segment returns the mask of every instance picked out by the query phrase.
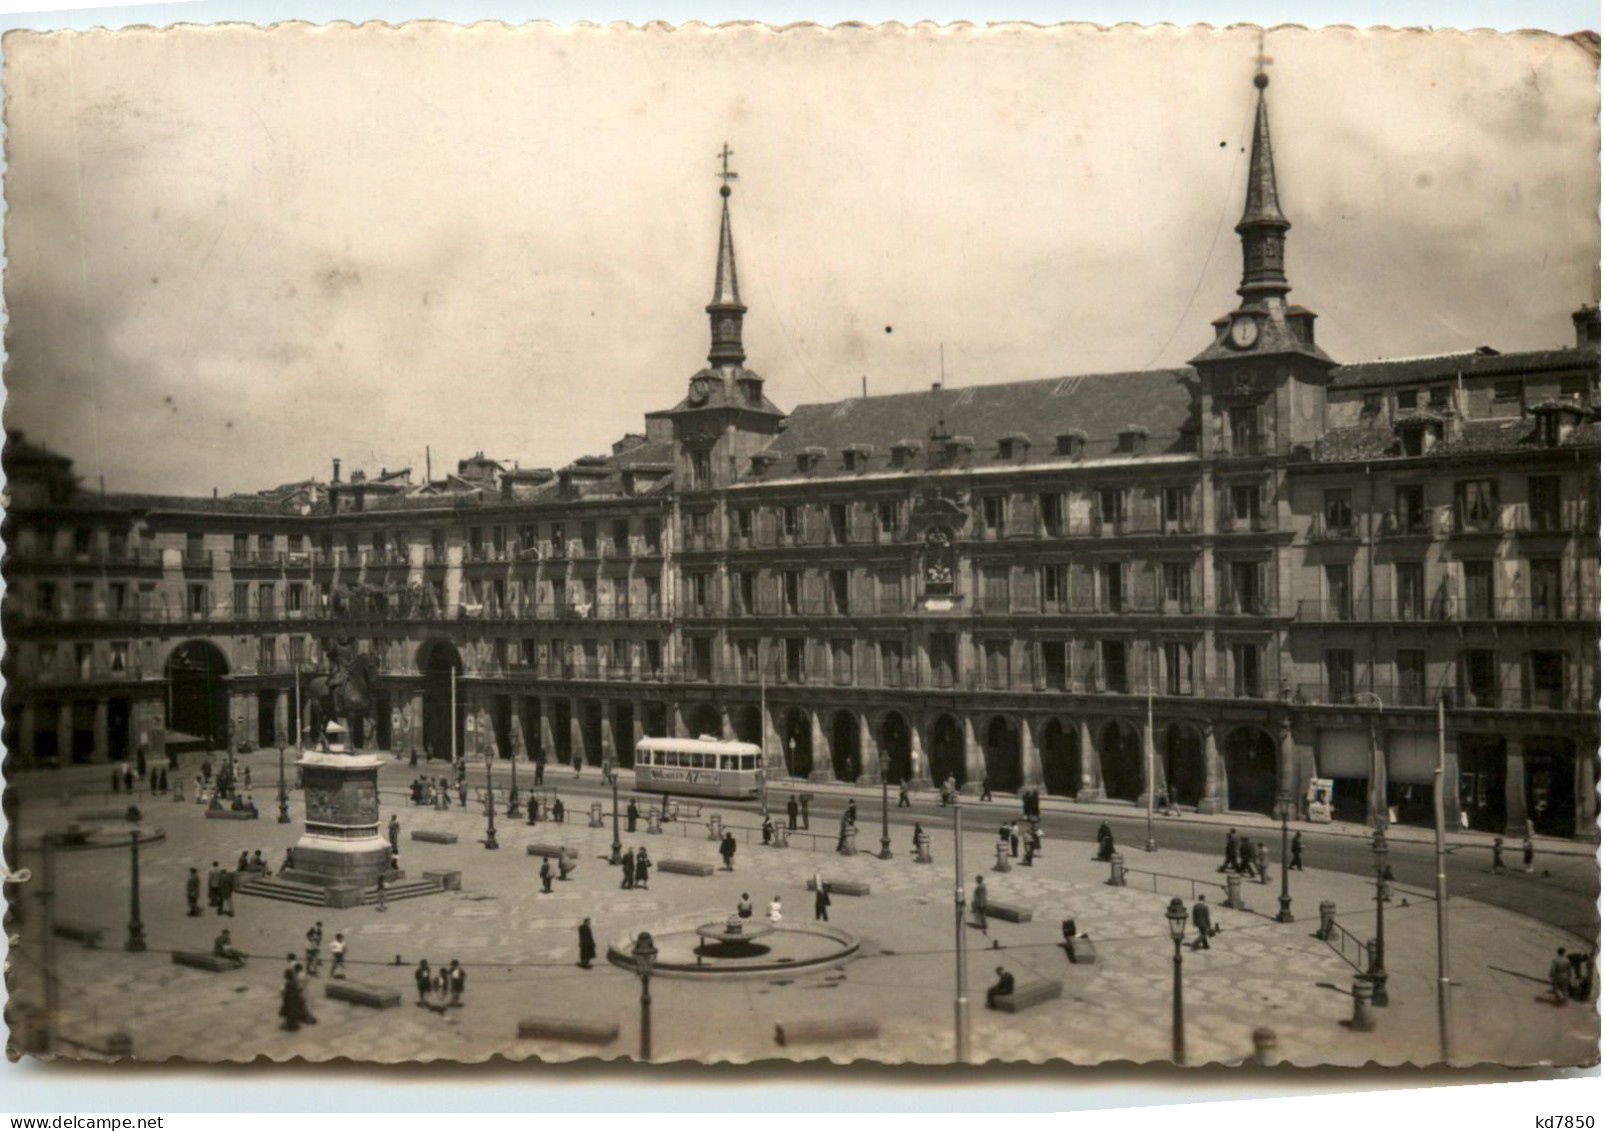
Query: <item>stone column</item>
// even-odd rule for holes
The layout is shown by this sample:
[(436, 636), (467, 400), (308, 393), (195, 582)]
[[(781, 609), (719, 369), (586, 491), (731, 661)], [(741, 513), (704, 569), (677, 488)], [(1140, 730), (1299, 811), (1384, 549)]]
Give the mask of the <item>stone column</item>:
[(858, 718), (859, 740), (858, 744), (860, 760), (858, 782), (866, 784), (878, 784), (881, 780), (878, 745), (874, 738), (868, 719), (867, 713), (859, 713)]
[(910, 726), (910, 775), (914, 785), (925, 786), (932, 784), (928, 761), (923, 746), (921, 734), (922, 727), (914, 721)]
[(592, 752), (586, 748), (581, 701), (571, 697), (569, 704), (570, 756), (577, 757), (588, 763)]
[(611, 759), (616, 767), (618, 763), (614, 731), (613, 714), (610, 703), (604, 703), (601, 714), (600, 729), (601, 758), (606, 759)]
[(1506, 740), (1505, 787), (1506, 816), (1505, 836), (1524, 836), (1524, 828), (1528, 815), (1526, 789), (1524, 737), (1508, 736)]
[(688, 736), (688, 732), (684, 717), (683, 708), (681, 702), (675, 701), (669, 705), (669, 717), (671, 736), (677, 738), (684, 738)]
[(1157, 764), (1157, 756), (1153, 731), (1144, 715), (1138, 728), (1139, 738), (1139, 755), (1142, 765), (1143, 792), (1136, 802), (1138, 809), (1145, 809), (1151, 797), (1154, 809), (1162, 809), (1162, 803), (1157, 792), (1162, 780), (1161, 771)]
[(648, 706), (645, 702), (638, 701), (633, 704), (631, 723), (631, 739), (632, 749), (640, 743), (646, 736), (644, 722)]
[(1040, 787), (1045, 783), (1041, 758), (1029, 718), (1022, 718), (1020, 722), (1020, 747), (1022, 782), (1024, 787)]
[(513, 697), (510, 725), (511, 756), (514, 761), (528, 757), (528, 746), (525, 731), (525, 697)]
[(551, 719), (550, 700), (543, 698), (540, 702), (539, 731), (540, 752), (548, 760), (555, 756), (556, 747)]
[(1198, 803), (1198, 813), (1203, 814), (1216, 814), (1226, 811), (1223, 766), (1217, 744), (1216, 728), (1212, 720), (1206, 720), (1203, 724), (1203, 764), (1204, 777), (1203, 794)]
[(978, 793), (982, 779), (987, 775), (984, 752), (976, 738), (972, 717), (965, 711), (961, 720), (964, 748), (965, 783), (961, 791), (965, 793)]
[(766, 752), (766, 772), (772, 780), (785, 775), (785, 760), (782, 740), (774, 724), (774, 713), (772, 709), (760, 709), (763, 740), (763, 748)]
[(102, 698), (95, 701), (93, 721), (93, 758), (97, 761), (110, 760), (108, 727), (109, 701)]
[(1085, 717), (1079, 717), (1077, 723), (1081, 776), (1081, 783), (1076, 800), (1091, 801), (1102, 801), (1106, 796), (1102, 774), (1099, 754), (1094, 745), (1090, 724)]
[(811, 741), (812, 767), (808, 780), (827, 781), (834, 780), (833, 763), (820, 723), (818, 712), (808, 708)]
[(724, 741), (731, 741), (736, 737), (730, 710), (727, 704), (720, 703), (719, 708), (721, 736)]
[(1576, 839), (1597, 844), (1600, 837), (1598, 818), (1598, 790), (1595, 778), (1597, 762), (1597, 750), (1590, 742), (1578, 741), (1576, 747), (1575, 770), (1575, 783)]

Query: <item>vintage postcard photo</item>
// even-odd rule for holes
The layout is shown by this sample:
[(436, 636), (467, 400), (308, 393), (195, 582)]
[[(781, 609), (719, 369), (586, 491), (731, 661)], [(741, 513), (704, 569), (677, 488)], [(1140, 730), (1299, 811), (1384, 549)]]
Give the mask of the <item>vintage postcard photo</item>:
[(411, 25), (152, 28), (6, 35), (4, 685), (8, 1055), (51, 1059), (759, 1062), (1591, 1066), (1598, 1061), (1600, 407), (1598, 36), (1246, 27)]

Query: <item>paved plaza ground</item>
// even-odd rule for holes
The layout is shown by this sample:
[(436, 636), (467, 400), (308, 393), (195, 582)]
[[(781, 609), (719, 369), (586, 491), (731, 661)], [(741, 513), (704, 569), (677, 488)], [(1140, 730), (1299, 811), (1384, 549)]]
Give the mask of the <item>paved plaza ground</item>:
[[(949, 814), (927, 824), (936, 863), (916, 864), (908, 829), (892, 827), (896, 859), (879, 861), (879, 816), (864, 804), (858, 857), (831, 853), (834, 825), (816, 821), (820, 850), (801, 837), (785, 850), (743, 844), (734, 871), (705, 878), (653, 872), (650, 891), (619, 891), (619, 871), (606, 863), (612, 827), (588, 828), (579, 805), (562, 826), (496, 819), (501, 849), (484, 849), (482, 807), (437, 811), (405, 804), (401, 794), (414, 771), (397, 762), (382, 771), (384, 816), (400, 815), (404, 870), (461, 869), (463, 891), (341, 912), (240, 896), (235, 919), (184, 916), (184, 875), (259, 848), (275, 866), (300, 833), (299, 797), (292, 798), (293, 823), (208, 821), (195, 803), (146, 798), (144, 826), (167, 836), (141, 853), (143, 914), (150, 951), (122, 951), (128, 913), (127, 852), (64, 853), (58, 866), (58, 918), (107, 927), (101, 950), (58, 942), (64, 1033), (84, 1039), (121, 1029), (141, 1059), (351, 1058), (377, 1061), (633, 1055), (638, 1043), (639, 981), (603, 960), (590, 972), (577, 968), (576, 924), (590, 915), (600, 943), (725, 919), (745, 891), (761, 909), (778, 894), (789, 919), (812, 919), (811, 876), (868, 881), (868, 897), (835, 896), (830, 920), (861, 938), (860, 954), (835, 969), (714, 982), (657, 977), (652, 984), (655, 1058), (746, 1061), (777, 1057), (940, 1063), (953, 1059), (954, 843)], [(1123, 846), (1131, 885), (1113, 888), (1090, 843), (1049, 842), (1033, 867), (994, 873), (995, 816), (986, 813), (965, 833), (965, 890), (983, 873), (993, 900), (1031, 906), (1032, 922), (965, 929), (975, 1061), (1157, 1061), (1170, 1056), (1172, 948), (1163, 912), (1172, 894), (1191, 900), (1192, 880), (1218, 884), (1217, 856)], [(1315, 869), (1291, 874), (1295, 923), (1274, 923), (1279, 872), (1273, 884), (1245, 884), (1249, 912), (1224, 910), (1220, 890), (1206, 889), (1222, 932), (1210, 950), (1184, 953), (1187, 1048), (1191, 1064), (1239, 1061), (1252, 1053), (1255, 1028), (1274, 1029), (1282, 1058), (1299, 1064), (1428, 1063), (1437, 1060), (1435, 905), (1429, 891), (1401, 885), (1385, 916), (1391, 1000), (1372, 1033), (1351, 1032), (1353, 966), (1314, 935), (1321, 900), (1335, 901), (1342, 924), (1361, 938), (1374, 934), (1373, 887), (1360, 877)], [(1547, 961), (1572, 935), (1463, 897), (1451, 902), (1455, 1062), (1591, 1064), (1600, 1032), (1595, 1007), (1546, 1003)], [(320, 1023), (292, 1034), (277, 1027), (283, 962), (316, 919), (348, 937), (355, 981), (401, 990), (402, 1006), (382, 1011), (327, 1001), (315, 985), (311, 1002)], [(517, 1021), (535, 1014), (619, 1023), (619, 1040), (603, 1049), (519, 1039)], [(415, 1006), (411, 971), (421, 956), (436, 966), (457, 958), (469, 969), (464, 1007), (440, 1012)], [(879, 1038), (781, 1049), (774, 1040), (777, 1022), (867, 1017), (880, 1023)], [(649, 837), (643, 823), (624, 847), (648, 846), (653, 857), (720, 862), (703, 823), (678, 822)], [(1002, 965), (1020, 982), (1061, 980), (1064, 995), (1013, 1016), (985, 1010), (984, 991)], [(209, 949), (221, 923), (253, 958), (240, 972), (215, 974), (172, 965), (171, 949)], [(547, 896), (525, 844), (570, 844), (580, 856), (577, 873)], [(13, 951), (13, 997), (39, 1001), (37, 907), (30, 907), (21, 952)], [(29, 798), (26, 837), (64, 826), (85, 802)], [(1060, 922), (1071, 915), (1097, 945), (1098, 963), (1072, 967), (1060, 945)], [(258, 804), (267, 802), (276, 755), (252, 755)], [(456, 846), (412, 842), (408, 834), (424, 828), (459, 833)], [(107, 836), (126, 835), (126, 826), (99, 821)], [(752, 825), (751, 813), (731, 813), (732, 824)]]

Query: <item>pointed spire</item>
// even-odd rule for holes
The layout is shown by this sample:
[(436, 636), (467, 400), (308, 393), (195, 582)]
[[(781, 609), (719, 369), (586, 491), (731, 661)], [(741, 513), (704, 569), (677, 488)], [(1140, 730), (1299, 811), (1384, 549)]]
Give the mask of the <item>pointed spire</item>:
[(1235, 229), (1242, 239), (1244, 260), (1243, 280), (1238, 292), (1248, 305), (1272, 296), (1284, 296), (1291, 290), (1284, 271), (1284, 236), (1291, 226), (1280, 209), (1265, 90), (1269, 84), (1269, 77), (1261, 70), (1253, 79), (1259, 93), (1247, 182), (1244, 212)]
[(722, 168), (718, 176), (725, 183), (721, 185), (722, 210), (714, 294), (706, 310), (710, 317), (711, 333), (711, 348), (708, 359), (711, 366), (740, 365), (746, 360), (741, 338), (742, 318), (747, 309), (740, 300), (735, 254), (729, 211), (730, 183), (739, 175), (729, 170), (729, 159), (733, 154), (726, 143), (720, 154)]

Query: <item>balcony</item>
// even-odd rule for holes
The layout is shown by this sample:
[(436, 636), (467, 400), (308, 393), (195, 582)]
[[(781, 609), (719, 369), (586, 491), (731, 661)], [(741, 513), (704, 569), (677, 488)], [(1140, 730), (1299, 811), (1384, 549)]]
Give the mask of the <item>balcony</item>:
[(1273, 517), (1257, 512), (1246, 515), (1237, 515), (1227, 510), (1221, 513), (1217, 521), (1217, 528), (1220, 533), (1233, 534), (1265, 533), (1272, 532), (1276, 529)]
[(1346, 522), (1329, 523), (1322, 515), (1316, 515), (1310, 524), (1306, 537), (1310, 543), (1332, 543), (1358, 541), (1359, 527), (1356, 521), (1350, 517)]
[(182, 557), (182, 568), (187, 571), (211, 571), (214, 567), (214, 551), (206, 550), (185, 550)]
[(1241, 595), (1230, 594), (1221, 599), (1217, 611), (1218, 615), (1227, 616), (1242, 616), (1261, 617), (1273, 615), (1274, 611), (1266, 599), (1256, 594)]
[(1476, 511), (1462, 505), (1454, 507), (1452, 535), (1456, 537), (1501, 537), (1513, 523), (1507, 520), (1503, 512), (1497, 508), (1490, 514), (1483, 511)]
[(1531, 622), (1595, 621), (1599, 618), (1598, 597), (1589, 593), (1580, 598), (1574, 592), (1552, 597), (1523, 596), (1476, 600), (1445, 596), (1382, 600), (1360, 599), (1344, 602), (1306, 599), (1299, 601), (1296, 617), (1299, 623), (1457, 623), (1498, 621), (1512, 623)]
[(1253, 458), (1270, 456), (1278, 453), (1277, 445), (1272, 437), (1262, 436), (1256, 433), (1237, 433), (1216, 437), (1214, 448), (1214, 453), (1217, 458)]
[(1429, 517), (1424, 513), (1407, 513), (1402, 515), (1386, 512), (1382, 516), (1377, 529), (1377, 537), (1383, 539), (1431, 539), (1434, 527)]

